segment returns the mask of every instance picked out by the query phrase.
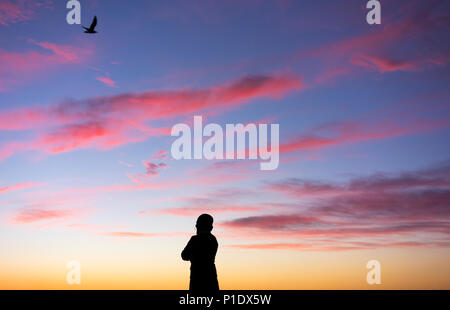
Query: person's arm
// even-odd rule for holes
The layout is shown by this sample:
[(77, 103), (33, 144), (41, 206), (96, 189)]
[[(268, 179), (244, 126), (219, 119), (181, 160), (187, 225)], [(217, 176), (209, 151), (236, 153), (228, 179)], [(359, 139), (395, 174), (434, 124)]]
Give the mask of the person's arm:
[(190, 261), (192, 257), (192, 248), (193, 238), (192, 236), (188, 243), (184, 249), (181, 254), (182, 259), (186, 261)]

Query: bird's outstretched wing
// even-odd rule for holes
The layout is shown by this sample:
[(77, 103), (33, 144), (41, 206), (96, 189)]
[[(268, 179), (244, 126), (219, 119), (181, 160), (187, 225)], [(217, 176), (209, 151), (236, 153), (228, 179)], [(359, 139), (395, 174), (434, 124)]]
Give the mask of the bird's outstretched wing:
[(95, 15), (94, 18), (90, 26), (90, 30), (94, 30), (95, 26), (96, 28), (97, 22), (97, 18)]

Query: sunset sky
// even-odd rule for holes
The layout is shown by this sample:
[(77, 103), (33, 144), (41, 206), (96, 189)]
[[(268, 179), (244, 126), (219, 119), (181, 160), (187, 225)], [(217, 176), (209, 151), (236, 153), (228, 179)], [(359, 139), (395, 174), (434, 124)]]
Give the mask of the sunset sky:
[[(226, 0), (157, 1), (81, 0), (81, 25), (89, 26), (95, 14), (98, 18), (97, 34), (85, 34), (80, 26), (66, 23), (66, 0), (0, 0), (0, 289), (188, 289), (190, 263), (182, 261), (180, 253), (195, 230), (195, 219), (203, 212), (215, 216), (213, 233), (220, 242), (216, 262), (221, 289), (450, 289), (450, 40), (450, 3), (446, 1), (383, 0), (381, 26), (366, 23), (366, 1)], [(280, 124), (280, 162), (277, 170), (260, 171), (259, 160), (174, 160), (171, 155), (171, 127), (178, 123), (192, 124), (195, 115), (202, 115), (204, 123)], [(367, 262), (374, 259), (380, 261), (382, 285), (366, 284)], [(67, 263), (73, 259), (81, 263), (81, 285), (66, 284)]]

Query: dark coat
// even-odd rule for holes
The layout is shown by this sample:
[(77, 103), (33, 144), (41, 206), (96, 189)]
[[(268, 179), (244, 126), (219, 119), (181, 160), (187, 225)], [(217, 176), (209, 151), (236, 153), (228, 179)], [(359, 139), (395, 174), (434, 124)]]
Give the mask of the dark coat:
[(217, 275), (215, 264), (215, 258), (218, 247), (218, 243), (214, 235), (210, 233), (202, 233), (192, 236), (181, 255), (183, 260), (191, 262), (190, 284), (189, 288), (191, 291), (204, 292), (215, 292), (219, 290)]

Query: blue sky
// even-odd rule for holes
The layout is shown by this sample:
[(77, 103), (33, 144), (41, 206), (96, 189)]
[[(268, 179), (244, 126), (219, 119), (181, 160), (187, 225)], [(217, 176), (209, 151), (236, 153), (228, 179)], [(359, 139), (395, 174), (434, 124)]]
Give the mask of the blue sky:
[[(30, 244), (54, 244), (55, 256), (41, 258), (43, 264), (62, 264), (70, 256), (78, 255), (93, 267), (125, 240), (132, 244), (124, 260), (128, 262), (144, 248), (159, 261), (169, 260), (165, 268), (182, 268), (174, 258), (192, 233), (196, 217), (206, 211), (216, 218), (216, 232), (225, 252), (248, 259), (261, 252), (281, 263), (280, 255), (330, 255), (339, 259), (340, 252), (369, 253), (386, 257), (409, 257), (409, 251), (422, 255), (425, 248), (434, 248), (436, 261), (448, 256), (449, 194), (449, 79), (448, 4), (443, 1), (382, 1), (382, 25), (367, 25), (365, 1), (326, 2), (308, 1), (170, 1), (82, 1), (82, 25), (88, 26), (95, 14), (98, 18), (97, 35), (84, 34), (80, 25), (67, 25), (65, 1), (2, 1), (0, 12), (0, 245), (11, 253), (1, 260), (9, 266), (21, 255), (12, 240), (21, 240), (26, 257), (36, 255), (38, 248)], [(202, 115), (205, 123), (280, 123), (280, 165), (276, 171), (260, 171), (258, 161), (173, 160), (170, 153), (170, 127), (181, 122), (191, 124), (194, 115)], [(48, 282), (41, 287), (61, 287), (55, 275), (39, 272), (30, 261), (21, 259), (21, 265)], [(14, 287), (27, 287), (26, 277), (13, 269), (3, 278), (17, 277)], [(94, 287), (107, 287), (108, 277), (91, 272)], [(235, 277), (225, 279), (226, 288), (252, 287)], [(330, 277), (321, 273), (324, 287), (338, 288)], [(56, 247), (66, 247), (64, 240), (72, 240), (76, 245), (58, 254)], [(162, 287), (184, 287), (178, 279)], [(226, 254), (222, 266), (234, 266)], [(326, 269), (321, 258), (313, 268)], [(127, 287), (141, 287), (141, 281), (130, 282)], [(431, 264), (423, 264), (422, 272), (430, 272)], [(448, 288), (449, 281), (439, 282), (440, 288)], [(359, 287), (359, 282), (349, 282), (348, 286)], [(151, 168), (162, 163), (168, 168)], [(355, 253), (355, 260), (366, 256)]]

